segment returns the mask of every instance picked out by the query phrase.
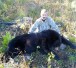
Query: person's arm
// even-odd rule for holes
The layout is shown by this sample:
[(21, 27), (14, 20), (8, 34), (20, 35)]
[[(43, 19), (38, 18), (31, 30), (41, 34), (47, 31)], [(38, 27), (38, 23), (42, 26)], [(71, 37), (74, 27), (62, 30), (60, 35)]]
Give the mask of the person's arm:
[(29, 33), (34, 33), (38, 26), (38, 21), (35, 21), (35, 22), (31, 27), (28, 32)]
[(51, 27), (51, 29), (57, 31), (60, 35), (60, 31), (58, 27), (52, 18), (49, 18), (49, 23)]

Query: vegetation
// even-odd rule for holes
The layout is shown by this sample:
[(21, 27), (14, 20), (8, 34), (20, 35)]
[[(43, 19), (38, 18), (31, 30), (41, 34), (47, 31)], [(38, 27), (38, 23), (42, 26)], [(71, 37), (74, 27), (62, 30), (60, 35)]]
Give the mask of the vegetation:
[[(62, 25), (59, 27), (61, 31), (61, 34), (68, 38), (69, 40), (75, 44), (76, 44), (76, 9), (71, 7), (71, 3), (75, 0), (0, 0), (0, 23), (9, 22), (11, 23), (13, 20), (23, 19), (21, 18), (26, 17), (32, 17), (33, 19), (33, 23), (34, 23), (36, 19), (40, 16), (40, 11), (42, 8), (46, 8), (48, 10), (49, 16), (51, 16), (57, 24), (58, 24)], [(55, 56), (51, 53), (52, 54), (48, 54), (48, 56), (42, 56), (39, 52), (35, 53), (34, 52), (31, 56), (31, 60), (30, 58), (28, 65), (31, 64), (33, 65), (34, 63), (34, 67), (37, 68), (37, 67), (42, 65), (46, 66), (46, 63), (48, 68), (51, 68), (49, 67), (54, 68), (58, 66), (60, 68), (75, 68), (76, 64), (75, 66), (76, 60), (76, 50), (73, 50), (68, 47), (68, 48), (65, 49), (66, 52), (68, 56), (69, 56), (67, 61), (66, 62), (63, 60), (57, 61), (53, 59), (54, 57)], [(13, 36), (12, 36), (11, 32), (9, 32), (5, 30), (6, 32), (5, 34), (1, 33), (1, 30), (0, 33), (1, 37), (2, 35), (2, 39), (0, 38), (1, 42), (0, 40), (1, 43), (0, 44), (0, 53), (2, 53), (6, 50), (8, 42), (13, 38), (15, 37)], [(5, 26), (1, 26), (0, 24), (0, 29), (2, 28), (3, 30)], [(0, 63), (0, 68), (4, 68), (2, 63), (1, 65)], [(21, 63), (20, 65), (23, 64), (24, 66), (24, 68), (25, 68), (25, 63)], [(19, 33), (21, 33), (20, 31)]]
[(11, 36), (10, 32), (5, 32), (7, 33), (3, 36), (2, 45), (0, 48), (0, 53), (5, 52), (6, 49), (9, 42), (12, 38), (13, 38), (15, 37)]

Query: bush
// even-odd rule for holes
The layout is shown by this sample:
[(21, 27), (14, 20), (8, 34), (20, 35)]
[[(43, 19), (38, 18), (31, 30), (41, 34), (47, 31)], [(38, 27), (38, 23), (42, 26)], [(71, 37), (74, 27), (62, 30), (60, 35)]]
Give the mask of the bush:
[(39, 15), (40, 9), (36, 8), (32, 8), (30, 9), (29, 10), (27, 16), (32, 17), (33, 18), (33, 22), (34, 21), (38, 18), (40, 14)]
[(10, 32), (6, 32), (6, 34), (2, 37), (3, 41), (2, 42), (2, 46), (0, 48), (0, 53), (5, 51), (5, 49), (6, 49), (9, 42), (13, 37), (14, 39), (14, 36), (11, 36)]
[(30, 65), (37, 68), (42, 68), (43, 67), (50, 68), (51, 66), (51, 61), (53, 60), (54, 56), (55, 55), (51, 52), (52, 53), (48, 53), (48, 55), (43, 55), (39, 52), (37, 50), (36, 53), (34, 53), (36, 52), (32, 53), (30, 61)]
[(69, 40), (74, 43), (76, 43), (76, 38), (71, 36), (69, 36)]
[(76, 55), (70, 55), (69, 58), (69, 60), (75, 62), (76, 60)]

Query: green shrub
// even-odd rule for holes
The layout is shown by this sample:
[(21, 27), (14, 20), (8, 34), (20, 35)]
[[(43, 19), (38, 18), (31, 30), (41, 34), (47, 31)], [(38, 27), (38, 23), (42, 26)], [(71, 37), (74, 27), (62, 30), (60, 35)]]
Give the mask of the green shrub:
[(40, 68), (42, 68), (42, 66), (45, 67), (50, 68), (52, 66), (50, 64), (54, 57), (54, 55), (51, 51), (51, 53), (48, 53), (48, 55), (43, 55), (38, 51), (37, 50), (35, 54), (35, 52), (31, 54), (31, 58), (29, 62), (29, 64), (33, 65), (33, 67)]
[(54, 21), (59, 23), (63, 23), (61, 19), (57, 17), (53, 19), (55, 20)]
[(39, 17), (40, 13), (39, 14), (40, 10), (39, 8), (32, 8), (30, 9), (29, 10), (27, 16), (32, 17), (33, 18), (33, 22), (34, 21)]
[(8, 44), (11, 39), (15, 37), (13, 36), (11, 36), (10, 32), (6, 32), (6, 34), (1, 38), (3, 38), (2, 42), (2, 46), (0, 48), (0, 52), (4, 52), (7, 47)]
[(62, 16), (61, 15), (60, 11), (56, 11), (55, 15), (58, 17)]
[(69, 40), (74, 43), (76, 43), (76, 38), (71, 36), (69, 36)]
[(71, 55), (70, 57), (69, 55), (69, 60), (74, 62), (75, 60), (76, 62), (76, 55)]

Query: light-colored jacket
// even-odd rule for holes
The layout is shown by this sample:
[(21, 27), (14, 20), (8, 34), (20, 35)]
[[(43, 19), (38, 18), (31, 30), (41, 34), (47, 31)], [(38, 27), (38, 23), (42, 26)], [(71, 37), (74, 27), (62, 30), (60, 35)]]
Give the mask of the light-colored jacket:
[(30, 29), (28, 33), (32, 33), (41, 32), (41, 31), (51, 29), (57, 31), (59, 34), (60, 32), (60, 31), (58, 27), (55, 23), (51, 17), (46, 17), (48, 18), (44, 21), (41, 20), (41, 18), (37, 19)]

